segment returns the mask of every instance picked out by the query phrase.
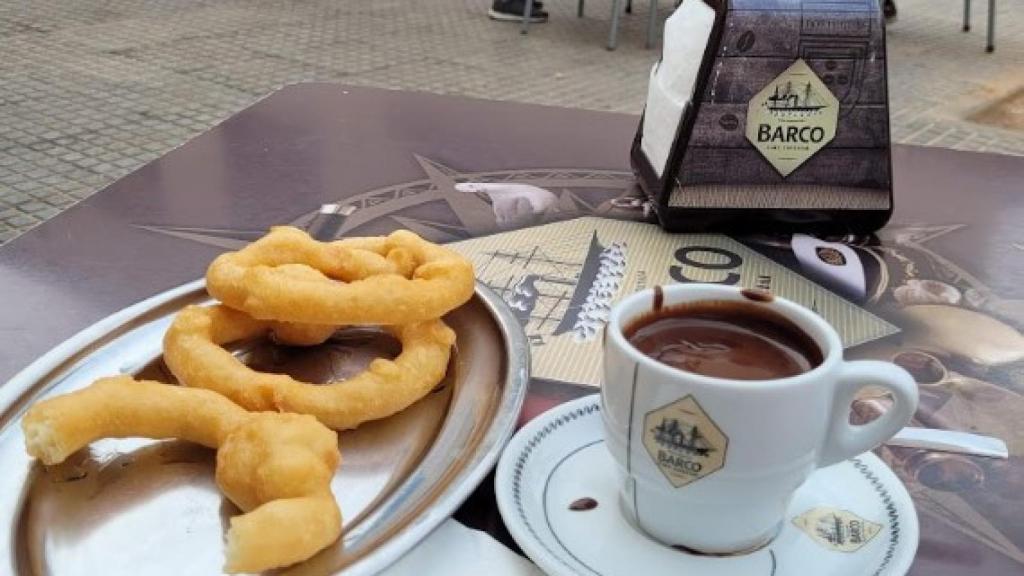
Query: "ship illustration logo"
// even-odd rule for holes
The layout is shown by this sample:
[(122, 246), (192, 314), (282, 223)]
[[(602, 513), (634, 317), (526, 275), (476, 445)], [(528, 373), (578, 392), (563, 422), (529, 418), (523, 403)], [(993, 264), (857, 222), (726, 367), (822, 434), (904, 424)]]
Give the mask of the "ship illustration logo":
[(884, 525), (866, 519), (850, 511), (827, 507), (811, 508), (792, 520), (796, 526), (813, 540), (826, 549), (845, 552), (853, 552), (860, 549), (878, 534)]
[(676, 488), (680, 488), (719, 470), (724, 466), (728, 443), (728, 439), (691, 394), (647, 413), (644, 418), (643, 444), (655, 465), (660, 469), (669, 483)]
[(793, 82), (788, 80), (780, 91), (780, 84), (775, 84), (774, 93), (767, 98), (764, 105), (770, 111), (775, 114), (804, 113), (815, 113), (829, 106), (826, 102), (818, 98), (810, 81), (804, 83), (803, 87), (799, 89), (794, 89)]
[(602, 244), (593, 232), (586, 254), (580, 259), (556, 256), (540, 245), (519, 248), (515, 250), (498, 250), (485, 253), (486, 260), (478, 269), (478, 276), (508, 304), (534, 344), (544, 344), (547, 337), (571, 333), (574, 340), (582, 342), (596, 339), (608, 318), (614, 298), (620, 289), (625, 275), (627, 256), (625, 243)]
[(687, 452), (699, 456), (706, 457), (714, 449), (703, 436), (698, 428), (692, 424), (681, 424), (677, 418), (665, 418), (653, 429), (655, 441), (663, 447), (673, 450)]

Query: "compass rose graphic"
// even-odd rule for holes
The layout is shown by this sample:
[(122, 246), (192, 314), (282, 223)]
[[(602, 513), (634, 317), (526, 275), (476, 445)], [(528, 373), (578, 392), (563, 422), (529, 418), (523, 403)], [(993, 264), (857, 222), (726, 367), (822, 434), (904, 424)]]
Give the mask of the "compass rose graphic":
[[(455, 185), (468, 182), (529, 184), (550, 191), (558, 199), (540, 218), (540, 223), (567, 219), (587, 215), (602, 215), (614, 218), (637, 220), (646, 219), (640, 192), (636, 189), (634, 176), (630, 171), (569, 168), (546, 168), (463, 172), (422, 156), (414, 155), (425, 176), (420, 179), (338, 197), (332, 201), (357, 208), (337, 232), (337, 236), (356, 236), (385, 234), (397, 228), (409, 229), (431, 241), (445, 243), (485, 235), (500, 231), (488, 195), (456, 191)], [(241, 247), (264, 234), (265, 230), (250, 230), (138, 225), (142, 229), (182, 239), (233, 250)], [(313, 220), (319, 207), (311, 207), (308, 211), (282, 223), (304, 228)]]

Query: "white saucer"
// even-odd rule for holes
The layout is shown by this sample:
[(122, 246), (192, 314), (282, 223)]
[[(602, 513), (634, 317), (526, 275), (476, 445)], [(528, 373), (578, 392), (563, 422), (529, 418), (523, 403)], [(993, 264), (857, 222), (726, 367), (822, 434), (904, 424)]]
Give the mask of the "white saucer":
[[(614, 462), (604, 446), (599, 395), (592, 395), (556, 407), (534, 419), (514, 436), (500, 459), (496, 477), (496, 493), (500, 512), (512, 536), (531, 559), (549, 574), (622, 575), (714, 574), (720, 576), (804, 576), (808, 574), (838, 576), (877, 576), (904, 575), (912, 564), (920, 536), (915, 508), (903, 484), (881, 460), (870, 453), (816, 472), (795, 494), (782, 530), (773, 543), (749, 555), (718, 557), (695, 555), (664, 546), (635, 530), (620, 512)], [(585, 498), (597, 500), (596, 508), (572, 511), (569, 505)]]

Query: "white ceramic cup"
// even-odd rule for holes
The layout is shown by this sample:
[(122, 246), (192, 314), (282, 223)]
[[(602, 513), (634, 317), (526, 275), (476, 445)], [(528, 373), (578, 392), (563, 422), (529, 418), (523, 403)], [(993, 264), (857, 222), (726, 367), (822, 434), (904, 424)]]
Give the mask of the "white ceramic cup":
[[(842, 461), (880, 445), (908, 423), (917, 406), (917, 387), (911, 375), (894, 364), (876, 361), (843, 361), (841, 340), (835, 330), (817, 314), (782, 297), (758, 302), (738, 288), (709, 284), (678, 284), (632, 294), (613, 307), (606, 330), (604, 349), (604, 377), (601, 393), (605, 440), (622, 476), (621, 504), (629, 521), (648, 535), (664, 543), (707, 553), (733, 553), (756, 549), (770, 541), (779, 530), (792, 495), (815, 469)], [(656, 291), (662, 291), (663, 307), (698, 301), (741, 301), (769, 308), (802, 329), (817, 345), (824, 358), (819, 366), (797, 376), (761, 381), (724, 379), (699, 375), (666, 365), (640, 352), (625, 338), (624, 329), (634, 320), (655, 308)], [(890, 390), (896, 402), (882, 416), (864, 425), (850, 425), (849, 416), (856, 393), (868, 385)]]

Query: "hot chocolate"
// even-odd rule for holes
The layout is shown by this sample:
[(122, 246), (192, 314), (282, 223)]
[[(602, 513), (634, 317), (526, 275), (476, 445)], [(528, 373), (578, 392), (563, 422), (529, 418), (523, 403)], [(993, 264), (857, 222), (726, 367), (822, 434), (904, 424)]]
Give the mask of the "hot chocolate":
[(794, 376), (811, 370), (822, 362), (822, 353), (811, 338), (790, 321), (762, 306), (746, 302), (703, 301), (695, 303), (662, 308), (639, 318), (626, 327), (624, 333), (629, 342), (643, 353), (663, 363), (679, 369), (707, 376), (740, 380), (768, 380)]

